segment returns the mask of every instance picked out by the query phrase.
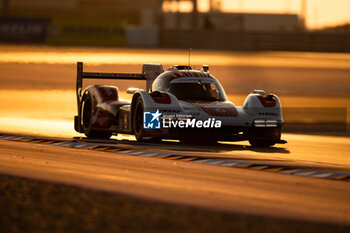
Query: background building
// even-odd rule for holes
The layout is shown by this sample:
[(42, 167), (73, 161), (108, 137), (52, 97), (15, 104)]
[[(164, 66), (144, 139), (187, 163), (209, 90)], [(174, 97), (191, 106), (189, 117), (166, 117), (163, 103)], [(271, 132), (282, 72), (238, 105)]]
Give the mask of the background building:
[[(206, 13), (198, 13), (197, 20), (197, 25), (194, 29), (201, 30), (235, 31), (267, 31), (290, 32), (299, 31), (304, 28), (302, 19), (301, 21), (297, 14), (270, 14), (248, 13), (231, 13), (211, 12)], [(193, 29), (192, 18), (191, 13), (179, 13), (165, 12), (162, 13), (163, 27), (165, 29), (175, 29), (184, 30)]]
[(2, 12), (9, 16), (24, 17), (75, 17), (98, 18), (107, 18), (124, 19), (130, 25), (137, 25), (159, 27), (166, 29), (194, 29), (235, 30), (258, 31), (271, 31), (275, 30), (280, 31), (292, 31), (301, 26), (297, 15), (293, 14), (274, 14), (220, 13), (220, 1), (210, 1), (210, 7), (209, 12), (203, 13), (198, 13), (196, 1), (192, 1), (192, 12), (183, 13), (177, 12), (166, 12), (162, 11), (163, 2), (172, 2), (179, 5), (181, 1), (145, 0), (47, 0), (2, 0), (1, 3)]
[(303, 5), (300, 15), (287, 13), (283, 14), (235, 12), (226, 12), (222, 9), (221, 0), (208, 0), (209, 6), (206, 12), (198, 10), (197, 0), (40, 0), (0, 0), (0, 9), (3, 16), (0, 20), (0, 41), (8, 43), (45, 43), (53, 45), (79, 45), (112, 46), (183, 48), (247, 50), (281, 50), (304, 51), (322, 51), (343, 52), (350, 51), (349, 35), (348, 25), (335, 30), (313, 31), (305, 30), (305, 5)]

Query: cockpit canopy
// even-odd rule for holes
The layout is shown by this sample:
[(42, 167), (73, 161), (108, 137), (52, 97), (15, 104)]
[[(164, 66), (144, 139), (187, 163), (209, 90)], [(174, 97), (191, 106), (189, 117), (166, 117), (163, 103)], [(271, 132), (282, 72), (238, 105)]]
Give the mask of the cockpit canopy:
[(182, 72), (178, 71), (177, 72), (167, 71), (160, 75), (156, 78), (152, 85), (151, 91), (162, 91), (170, 93), (176, 96), (180, 100), (207, 101), (225, 101), (226, 97), (225, 93), (222, 87), (218, 81), (212, 76), (208, 73), (203, 72), (199, 71), (186, 71)]

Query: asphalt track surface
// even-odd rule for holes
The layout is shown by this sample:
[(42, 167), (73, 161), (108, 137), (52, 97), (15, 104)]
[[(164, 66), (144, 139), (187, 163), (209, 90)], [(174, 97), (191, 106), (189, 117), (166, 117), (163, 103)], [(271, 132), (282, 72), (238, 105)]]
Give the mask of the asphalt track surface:
[[(124, 150), (109, 152), (98, 147), (93, 150), (86, 149), (69, 148), (48, 143), (39, 143), (29, 140), (25, 142), (6, 140), (0, 140), (0, 173), (83, 187), (95, 190), (115, 192), (148, 199), (173, 203), (182, 204), (235, 213), (309, 221), (346, 225), (350, 223), (350, 182), (345, 179), (322, 179), (300, 175), (294, 175), (251, 169), (200, 164), (174, 158), (167, 159), (123, 153)], [(328, 169), (349, 172), (349, 166), (323, 163), (318, 163), (307, 161), (283, 160), (267, 156), (258, 157), (251, 155), (244, 158), (256, 161), (291, 163), (295, 166), (305, 165), (318, 167), (317, 170)], [(170, 143), (157, 145), (152, 144), (138, 145), (133, 142), (112, 143), (128, 149), (164, 151), (184, 151), (183, 146)], [(192, 146), (194, 153), (202, 154), (209, 151), (208, 147)], [(101, 142), (87, 142), (83, 140), (83, 143), (94, 143), (98, 145), (106, 145)]]

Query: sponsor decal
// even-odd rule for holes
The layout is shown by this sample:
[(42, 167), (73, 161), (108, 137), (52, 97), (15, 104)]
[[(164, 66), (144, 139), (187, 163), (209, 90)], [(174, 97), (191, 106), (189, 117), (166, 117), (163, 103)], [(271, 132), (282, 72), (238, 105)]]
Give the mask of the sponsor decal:
[(204, 120), (195, 118), (191, 115), (175, 114), (177, 115), (169, 115), (160, 113), (158, 109), (156, 112), (144, 112), (143, 119), (143, 129), (153, 129), (184, 128), (221, 128), (222, 122), (214, 118), (209, 118)]

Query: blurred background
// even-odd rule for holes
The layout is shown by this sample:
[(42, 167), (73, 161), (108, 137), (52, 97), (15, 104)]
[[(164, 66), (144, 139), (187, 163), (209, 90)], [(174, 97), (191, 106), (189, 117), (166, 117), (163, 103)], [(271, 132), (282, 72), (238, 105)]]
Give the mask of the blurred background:
[(92, 45), (142, 47), (222, 49), (252, 51), (263, 50), (315, 51), (350, 52), (350, 0), (267, 0), (263, 1), (255, 0), (110, 0), (30, 0), (0, 0), (1, 17), (0, 22), (0, 42), (10, 42), (43, 43), (53, 45)]
[[(345, 125), (349, 123), (350, 98), (350, 0), (165, 0), (0, 0), (0, 116), (0, 132), (17, 132), (56, 136), (69, 136), (76, 135), (73, 129), (73, 117), (76, 113), (75, 83), (76, 79), (76, 62), (83, 61), (86, 71), (140, 73), (143, 63), (161, 63), (165, 69), (174, 64), (191, 64), (193, 68), (199, 68), (204, 64), (208, 64), (211, 72), (222, 84), (230, 100), (240, 107), (246, 97), (253, 89), (263, 89), (268, 93), (276, 93), (281, 98), (286, 122), (286, 130), (290, 132), (303, 132), (307, 129), (313, 132), (324, 131), (329, 134), (348, 135)], [(85, 83), (85, 87), (94, 84), (111, 84), (119, 87), (121, 98), (131, 98), (124, 92), (129, 86), (144, 88), (145, 84), (140, 81), (131, 82), (91, 81)], [(303, 125), (297, 129), (293, 123), (312, 124), (310, 128)], [(193, 48), (189, 62), (189, 48)]]

